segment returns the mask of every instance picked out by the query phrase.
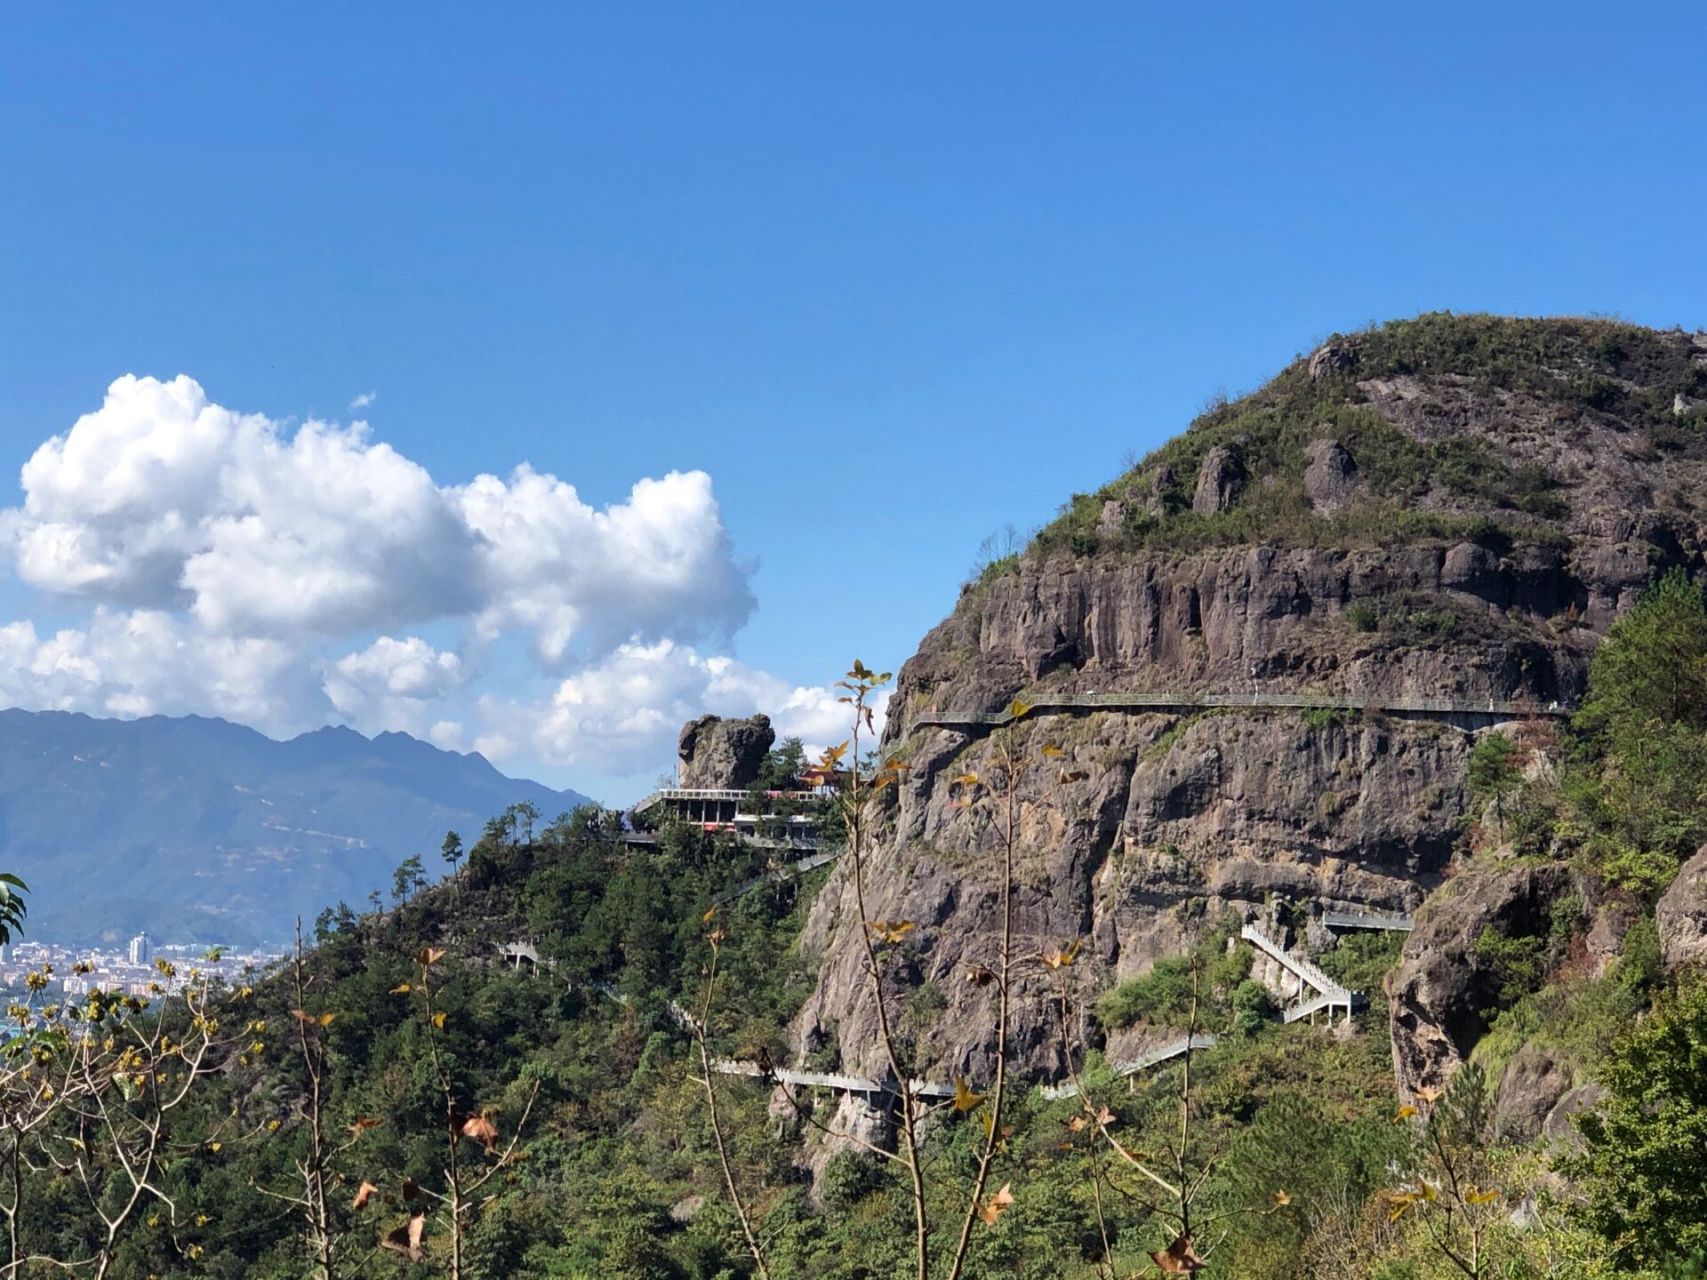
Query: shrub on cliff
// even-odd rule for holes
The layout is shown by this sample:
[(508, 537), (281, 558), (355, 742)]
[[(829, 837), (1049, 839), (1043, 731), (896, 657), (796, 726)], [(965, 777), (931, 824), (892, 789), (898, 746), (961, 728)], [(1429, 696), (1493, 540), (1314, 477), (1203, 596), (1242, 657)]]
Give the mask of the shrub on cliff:
[(1589, 846), (1598, 870), (1613, 884), (1651, 893), (1667, 884), (1684, 858), (1707, 838), (1707, 600), (1680, 568), (1663, 576), (1628, 615), (1614, 624), (1591, 664), (1588, 696), (1576, 720), (1587, 761), (1571, 792), (1589, 826)]
[(1600, 1075), (1608, 1094), (1602, 1106), (1582, 1119), (1584, 1151), (1564, 1162), (1565, 1172), (1579, 1180), (1587, 1193), (1584, 1217), (1616, 1248), (1623, 1261), (1651, 1266), (1707, 1248), (1707, 1182), (1702, 1181), (1703, 1152), (1707, 1150), (1707, 982), (1697, 979), (1635, 1026), (1617, 1045)]

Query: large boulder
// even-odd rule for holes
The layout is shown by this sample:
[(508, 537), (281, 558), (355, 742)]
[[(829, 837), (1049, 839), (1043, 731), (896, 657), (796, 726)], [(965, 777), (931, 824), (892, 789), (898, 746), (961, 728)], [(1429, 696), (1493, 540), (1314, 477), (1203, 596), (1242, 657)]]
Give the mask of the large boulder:
[(1308, 465), (1304, 475), (1304, 488), (1313, 508), (1319, 514), (1328, 514), (1343, 508), (1351, 497), (1357, 485), (1357, 467), (1354, 458), (1336, 439), (1318, 439), (1307, 446)]
[(713, 715), (705, 715), (684, 725), (678, 743), (680, 785), (687, 788), (725, 789), (744, 789), (754, 782), (776, 736), (767, 716), (759, 714), (743, 719), (726, 719)]
[(1703, 846), (1683, 867), (1656, 906), (1656, 919), (1664, 963), (1670, 968), (1707, 964), (1707, 846)]
[(1243, 460), (1237, 451), (1227, 446), (1217, 445), (1208, 450), (1201, 463), (1193, 501), (1193, 510), (1202, 514), (1212, 514), (1229, 510), (1236, 502), (1246, 485), (1247, 473)]
[(1545, 935), (1549, 929), (1552, 903), (1567, 888), (1568, 871), (1561, 865), (1522, 865), (1467, 869), (1423, 905), (1397, 968), (1388, 978), (1390, 1030), (1396, 1077), (1401, 1092), (1410, 1098), (1421, 1088), (1443, 1088), (1459, 1064), (1466, 1059), (1486, 1028), (1485, 1012), (1494, 1006), (1501, 981), (1495, 967), (1476, 947), (1486, 929), (1506, 937)]
[(1145, 510), (1150, 516), (1160, 517), (1169, 514), (1169, 496), (1177, 482), (1176, 473), (1171, 465), (1164, 463), (1152, 474), (1145, 501)]
[(1572, 1088), (1572, 1077), (1567, 1068), (1533, 1045), (1525, 1045), (1513, 1058), (1503, 1074), (1496, 1098), (1496, 1122), (1501, 1135), (1519, 1142), (1529, 1142), (1540, 1136), (1554, 1110)]
[(1358, 360), (1357, 350), (1349, 344), (1330, 342), (1313, 353), (1308, 363), (1308, 375), (1312, 381), (1319, 381), (1337, 374), (1348, 372), (1357, 366)]

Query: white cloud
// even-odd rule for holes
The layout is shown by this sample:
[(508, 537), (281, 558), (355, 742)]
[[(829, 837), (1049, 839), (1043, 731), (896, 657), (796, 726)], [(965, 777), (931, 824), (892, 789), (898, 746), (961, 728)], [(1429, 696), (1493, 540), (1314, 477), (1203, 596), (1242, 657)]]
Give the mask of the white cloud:
[[(798, 735), (813, 752), (849, 736), (852, 712), (830, 687), (796, 686), (724, 656), (702, 656), (693, 649), (667, 640), (651, 644), (624, 644), (603, 660), (561, 682), (549, 704), (535, 708), (505, 707), (499, 713), (512, 722), (532, 721), (532, 746), (541, 759), (584, 767), (611, 776), (633, 775), (649, 768), (666, 768), (673, 762), (675, 737), (686, 720), (701, 714), (746, 715), (762, 711), (771, 717), (779, 739)], [(875, 705), (875, 729), (881, 735), (887, 693)]]
[(729, 637), (746, 619), (755, 605), (746, 581), (749, 569), (736, 563), (707, 474), (674, 472), (635, 484), (627, 502), (599, 511), (584, 503), (570, 484), (522, 465), (506, 482), (485, 474), (454, 493), (464, 522), (483, 539), (481, 554), (489, 601), (479, 618), (482, 634), (495, 635), (516, 624), (533, 631), (539, 653), (550, 662), (560, 662), (575, 641), (585, 655), (596, 657), (635, 637)]
[(459, 728), (438, 718), (438, 703), (461, 687), (466, 674), (459, 655), (438, 650), (417, 636), (401, 640), (382, 635), (365, 649), (345, 655), (327, 668), (323, 688), (332, 705), (355, 727), (371, 732), (397, 728), (426, 737), (448, 737)]
[(0, 627), (0, 701), (33, 710), (78, 710), (100, 715), (131, 717), (152, 714), (213, 714), (278, 732), (292, 732), (324, 722), (325, 702), (291, 648), (275, 640), (211, 635), (159, 610), (120, 612), (97, 608), (86, 628), (64, 628), (42, 638), (29, 620)]
[(310, 421), (293, 432), (264, 416), (240, 414), (211, 403), (198, 383), (183, 375), (168, 382), (128, 376), (113, 382), (101, 407), (40, 447), (21, 471), (26, 501), (0, 521), (21, 579), (46, 590), (110, 605), (189, 610), (208, 630), (233, 635), (347, 634), (445, 618), (475, 618), (489, 636), (515, 625), (534, 631), (539, 651), (553, 660), (599, 656), (632, 637), (728, 637), (754, 608), (745, 568), (735, 562), (708, 476), (698, 471), (640, 480), (625, 501), (595, 510), (558, 478), (521, 466), (507, 482), (485, 474), (465, 486), (440, 488), (423, 467), (368, 435), (367, 428)]
[[(527, 465), (447, 486), (358, 422), (290, 424), (214, 404), (195, 380), (125, 376), (112, 383), (100, 407), (39, 446), (21, 469), (22, 504), (0, 512), (0, 553), (23, 583), (50, 595), (55, 616), (81, 609), (75, 624), (46, 632), (29, 620), (0, 626), (0, 702), (28, 708), (78, 710), (97, 715), (213, 714), (282, 735), (341, 721), (369, 733), (398, 728), (444, 747), (623, 778), (670, 767), (681, 722), (705, 712), (771, 715), (780, 736), (799, 735), (815, 748), (846, 737), (849, 713), (829, 688), (795, 686), (721, 654), (754, 609), (749, 566), (736, 559), (708, 474), (695, 471), (639, 479), (621, 501), (594, 507), (568, 482)], [(460, 637), (440, 648), (419, 633)], [(372, 391), (355, 398), (352, 410), (373, 404)]]
[(377, 400), (377, 392), (369, 391), (356, 395), (350, 402), (349, 407), (351, 411), (360, 411), (373, 405)]

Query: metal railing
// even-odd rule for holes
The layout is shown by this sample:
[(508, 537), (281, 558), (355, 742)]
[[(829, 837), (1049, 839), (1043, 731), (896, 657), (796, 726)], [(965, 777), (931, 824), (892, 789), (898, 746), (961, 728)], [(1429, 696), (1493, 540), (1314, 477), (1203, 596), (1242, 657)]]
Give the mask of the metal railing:
[(1363, 913), (1324, 909), (1322, 916), (1322, 924), (1329, 929), (1355, 929), (1410, 932), (1414, 927), (1414, 920), (1410, 915), (1387, 913)]
[[(1189, 1037), (1180, 1037), (1128, 1061), (1113, 1064), (1112, 1074), (1116, 1078), (1124, 1078), (1183, 1055), (1188, 1051), (1212, 1048), (1218, 1043), (1217, 1037), (1208, 1033), (1200, 1033)], [(1058, 1100), (1077, 1096), (1079, 1090), (1077, 1085), (1070, 1081), (1059, 1085), (1046, 1086), (1040, 1090), (1045, 1099)]]
[[(1187, 711), (1227, 708), (1361, 712), (1369, 710), (1397, 716), (1434, 717), (1483, 717), (1493, 720), (1569, 717), (1571, 709), (1557, 702), (1545, 706), (1531, 701), (1420, 699), (1388, 699), (1376, 694), (1242, 693), (1122, 692), (1054, 695), (1039, 695), (1028, 701), (1026, 716), (1083, 710), (1150, 711)], [(903, 738), (922, 728), (995, 728), (1013, 721), (1012, 707), (998, 712), (932, 711), (913, 718), (904, 731)]]

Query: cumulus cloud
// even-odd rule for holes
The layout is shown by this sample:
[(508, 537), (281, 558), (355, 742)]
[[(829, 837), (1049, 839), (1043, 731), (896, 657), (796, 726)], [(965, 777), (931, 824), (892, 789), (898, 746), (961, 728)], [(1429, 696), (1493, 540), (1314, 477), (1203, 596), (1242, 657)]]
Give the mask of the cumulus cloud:
[(294, 430), (261, 415), (236, 413), (211, 402), (195, 380), (126, 377), (113, 382), (101, 407), (40, 447), (22, 469), (25, 502), (0, 521), (20, 578), (47, 591), (122, 606), (188, 610), (207, 630), (234, 635), (345, 634), (443, 618), (477, 618), (488, 635), (512, 625), (531, 629), (548, 658), (595, 657), (634, 636), (730, 636), (754, 608), (745, 567), (736, 564), (708, 476), (698, 472), (641, 480), (625, 502), (595, 510), (558, 478), (520, 466), (507, 481), (485, 474), (465, 486), (439, 487), (423, 467), (368, 435), (366, 426), (309, 422)]
[[(780, 733), (819, 747), (846, 737), (849, 714), (829, 688), (797, 686), (723, 655), (754, 608), (749, 566), (736, 557), (708, 475), (695, 470), (639, 479), (621, 501), (594, 507), (568, 481), (528, 465), (447, 485), (358, 423), (286, 422), (217, 405), (192, 378), (122, 377), (111, 384), (100, 407), (39, 446), (21, 468), (22, 504), (0, 512), (0, 559), (77, 623), (47, 630), (26, 619), (0, 627), (0, 703), (114, 715), (217, 714), (281, 736), (339, 720), (369, 733), (399, 728), (447, 748), (480, 750), (494, 759), (624, 777), (669, 767), (680, 723), (703, 712), (770, 714)], [(372, 404), (371, 391), (355, 398), (352, 410)]]
[(754, 608), (745, 567), (736, 563), (707, 474), (674, 472), (635, 484), (627, 502), (598, 511), (583, 502), (571, 485), (522, 465), (506, 482), (485, 474), (454, 493), (463, 521), (481, 538), (481, 559), (489, 603), (479, 617), (482, 633), (493, 636), (517, 624), (535, 633), (539, 653), (549, 661), (561, 660), (573, 641), (594, 657), (636, 637), (729, 636)]
[[(812, 751), (847, 738), (852, 716), (833, 688), (793, 685), (724, 656), (703, 656), (691, 648), (666, 640), (650, 644), (622, 644), (604, 660), (562, 681), (548, 704), (534, 708), (505, 707), (503, 716), (513, 722), (532, 722), (532, 747), (543, 760), (588, 767), (613, 775), (631, 774), (673, 762), (675, 736), (685, 721), (707, 711), (726, 715), (769, 714), (780, 738), (798, 736)], [(888, 696), (878, 699), (876, 727), (880, 734)]]
[(27, 619), (0, 628), (0, 701), (31, 710), (78, 710), (100, 715), (131, 717), (152, 714), (210, 713), (285, 733), (323, 723), (325, 707), (311, 676), (290, 647), (273, 639), (210, 634), (164, 612), (149, 610), (125, 612), (97, 609), (85, 628), (64, 628), (42, 637)]
[(461, 686), (466, 674), (459, 654), (436, 649), (418, 636), (401, 640), (382, 635), (365, 649), (345, 655), (327, 668), (323, 686), (327, 698), (349, 723), (364, 730), (404, 729), (444, 744), (460, 740), (460, 726), (439, 718), (437, 704)]
[(356, 395), (350, 402), (349, 407), (351, 411), (359, 411), (369, 407), (377, 401), (377, 392), (369, 391)]

